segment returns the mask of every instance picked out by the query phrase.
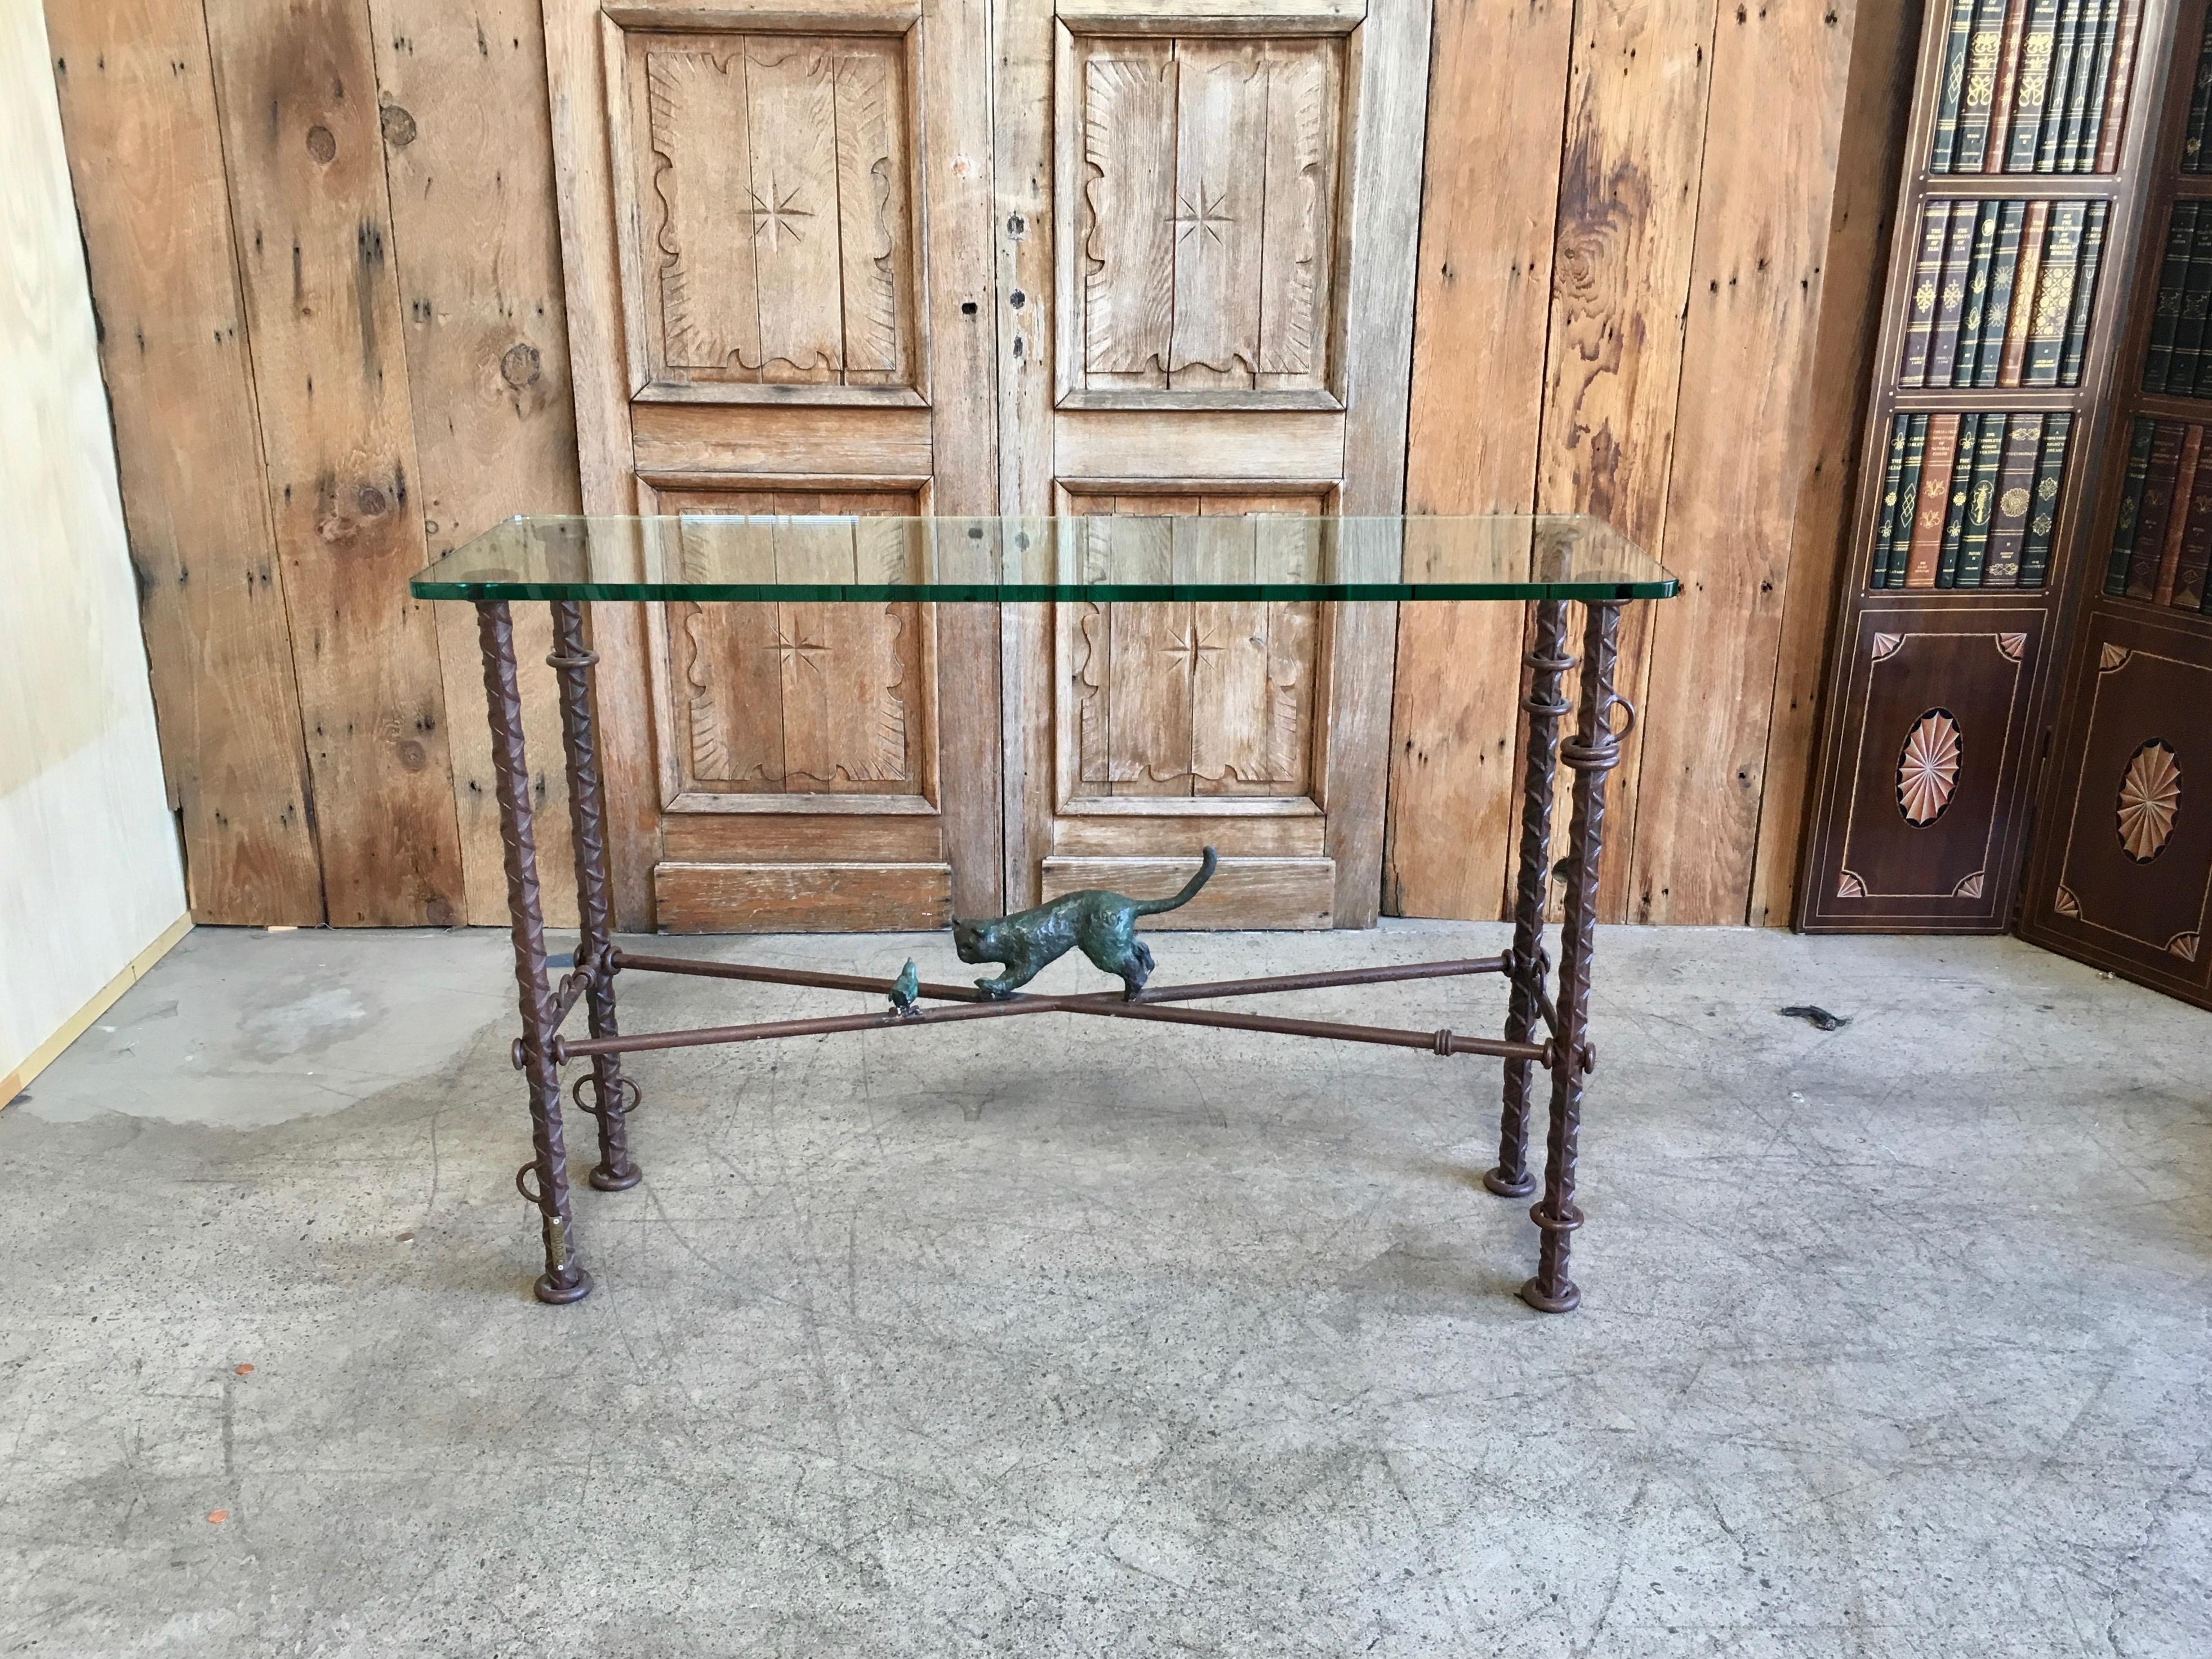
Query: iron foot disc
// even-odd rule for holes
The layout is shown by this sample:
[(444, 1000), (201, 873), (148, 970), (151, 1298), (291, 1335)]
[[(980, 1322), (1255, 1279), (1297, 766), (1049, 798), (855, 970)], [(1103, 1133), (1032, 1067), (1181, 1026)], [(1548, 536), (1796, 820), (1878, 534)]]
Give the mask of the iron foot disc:
[(1557, 1296), (1547, 1295), (1540, 1289), (1538, 1279), (1532, 1278), (1521, 1287), (1519, 1294), (1523, 1301), (1537, 1310), (1548, 1313), (1564, 1313), (1574, 1310), (1580, 1303), (1580, 1289), (1570, 1280)]
[(596, 1189), (611, 1192), (626, 1190), (638, 1184), (642, 1179), (642, 1170), (633, 1164), (620, 1172), (610, 1171), (605, 1165), (594, 1166), (589, 1172), (589, 1182)]
[(1510, 1198), (1528, 1197), (1535, 1188), (1535, 1180), (1532, 1172), (1524, 1171), (1516, 1181), (1508, 1179), (1501, 1168), (1492, 1168), (1483, 1176), (1483, 1183), (1492, 1194)]
[(556, 1305), (562, 1305), (580, 1301), (590, 1293), (593, 1284), (588, 1273), (580, 1267), (570, 1269), (570, 1277), (565, 1281), (556, 1279), (550, 1271), (538, 1276), (534, 1285), (535, 1294), (539, 1301)]

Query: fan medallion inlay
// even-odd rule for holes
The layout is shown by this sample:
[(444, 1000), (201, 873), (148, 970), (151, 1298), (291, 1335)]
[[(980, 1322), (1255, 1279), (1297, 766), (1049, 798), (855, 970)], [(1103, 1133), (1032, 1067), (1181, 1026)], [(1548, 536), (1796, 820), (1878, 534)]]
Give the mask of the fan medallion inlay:
[(2155, 737), (2141, 744), (2131, 758), (2122, 778), (2116, 811), (2116, 831), (2124, 853), (2134, 862), (2148, 864), (2162, 852), (2172, 834), (2178, 814), (2181, 774), (2175, 750)]
[(1899, 755), (1896, 787), (1899, 810), (1907, 823), (1921, 828), (1934, 823), (1948, 807), (1955, 790), (1961, 757), (1961, 735), (1954, 716), (1948, 709), (1938, 708), (1927, 710), (1910, 730)]

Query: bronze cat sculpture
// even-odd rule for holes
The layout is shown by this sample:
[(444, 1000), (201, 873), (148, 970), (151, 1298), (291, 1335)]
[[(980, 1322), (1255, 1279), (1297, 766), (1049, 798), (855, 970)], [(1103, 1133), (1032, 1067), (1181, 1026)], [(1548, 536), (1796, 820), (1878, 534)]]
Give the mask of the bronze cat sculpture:
[(1176, 909), (1193, 900), (1218, 865), (1214, 848), (1204, 848), (1200, 869), (1176, 894), (1163, 899), (1138, 900), (1106, 890), (1086, 890), (1067, 894), (1032, 908), (996, 920), (953, 921), (955, 949), (963, 963), (1001, 963), (1006, 971), (994, 978), (975, 981), (987, 998), (1006, 998), (1071, 948), (1079, 948), (1098, 969), (1122, 979), (1126, 1000), (1135, 1000), (1156, 965), (1151, 951), (1134, 934), (1137, 919)]

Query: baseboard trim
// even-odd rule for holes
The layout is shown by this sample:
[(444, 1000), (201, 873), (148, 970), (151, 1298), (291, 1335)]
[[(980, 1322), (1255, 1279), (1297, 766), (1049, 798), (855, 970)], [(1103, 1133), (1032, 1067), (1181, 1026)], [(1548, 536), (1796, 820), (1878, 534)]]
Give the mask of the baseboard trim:
[(9, 1074), (0, 1078), (0, 1110), (3, 1109), (30, 1085), (33, 1080), (120, 999), (122, 995), (192, 929), (191, 917), (187, 914), (180, 915)]

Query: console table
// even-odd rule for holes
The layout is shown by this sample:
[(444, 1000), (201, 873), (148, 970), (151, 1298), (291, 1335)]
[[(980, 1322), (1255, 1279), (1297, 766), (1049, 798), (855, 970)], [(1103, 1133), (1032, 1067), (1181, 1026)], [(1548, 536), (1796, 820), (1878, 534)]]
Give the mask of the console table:
[[(1589, 1003), (1607, 781), (1636, 712), (1613, 684), (1623, 604), (1674, 596), (1676, 580), (1607, 525), (1584, 516), (1300, 520), (1294, 555), (1272, 562), (1218, 517), (1178, 521), (1171, 569), (1118, 559), (1114, 538), (1080, 519), (945, 519), (869, 521), (878, 568), (824, 581), (820, 572), (779, 572), (764, 526), (816, 527), (854, 520), (742, 518), (509, 520), (443, 556), (410, 583), (416, 599), (473, 603), (478, 614), (522, 1028), (511, 1057), (527, 1080), (533, 1152), (516, 1185), (540, 1217), (545, 1265), (534, 1290), (548, 1304), (580, 1300), (592, 1285), (578, 1256), (563, 1137), (561, 1068), (580, 1064), (573, 1099), (598, 1127), (592, 1187), (618, 1192), (641, 1179), (628, 1145), (627, 1118), (641, 1097), (623, 1057), (652, 1050), (1052, 1013), (1233, 1029), (1501, 1059), (1504, 1076), (1498, 1158), (1485, 1184), (1506, 1198), (1535, 1192), (1527, 1146), (1538, 1070), (1550, 1079), (1544, 1190), (1529, 1212), (1540, 1235), (1538, 1268), (1520, 1293), (1536, 1310), (1565, 1313), (1581, 1300), (1569, 1272), (1583, 1091), (1596, 1056), (1589, 1038)], [(586, 601), (717, 603), (1114, 604), (1291, 600), (1414, 603), (1534, 602), (1524, 696), (1528, 726), (1512, 944), (1497, 957), (1070, 995), (989, 994), (975, 987), (635, 954), (613, 940)], [(550, 603), (577, 867), (580, 935), (569, 971), (552, 981), (544, 939), (510, 605)], [(1282, 991), (1485, 974), (1502, 975), (1510, 988), (1502, 1034), (1495, 1037), (1281, 1018), (1195, 1006)], [(789, 984), (885, 996), (882, 1012), (646, 1034), (623, 1033), (617, 1018), (617, 977), (625, 970)], [(1575, 774), (1556, 976), (1544, 943), (1555, 769), (1561, 761)], [(1583, 606), (1577, 706), (1561, 694), (1570, 671), (1570, 603)], [(580, 1002), (589, 1036), (562, 1035)]]

